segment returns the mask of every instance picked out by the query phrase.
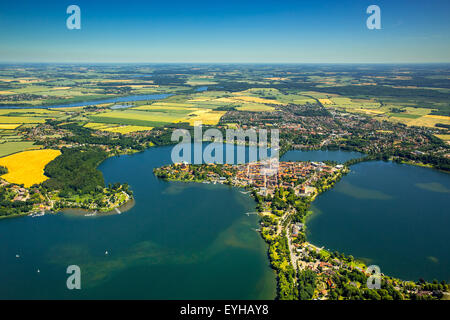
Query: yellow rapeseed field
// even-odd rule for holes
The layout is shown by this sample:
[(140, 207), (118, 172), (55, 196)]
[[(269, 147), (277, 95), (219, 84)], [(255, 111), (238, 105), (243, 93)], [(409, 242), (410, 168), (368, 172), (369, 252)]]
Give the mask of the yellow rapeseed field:
[(264, 78), (268, 80), (280, 81), (284, 81), (288, 80), (288, 78), (276, 77), (271, 77), (267, 78)]
[(406, 124), (409, 126), (415, 126), (434, 127), (438, 123), (449, 125), (450, 125), (450, 117), (446, 116), (432, 115), (426, 115), (416, 119), (400, 118), (394, 118), (399, 122), (401, 122)]
[(44, 167), (62, 153), (58, 150), (44, 149), (42, 150), (36, 150), (20, 152), (6, 157), (0, 158), (0, 166), (3, 166), (7, 168), (9, 172), (1, 177), (11, 183), (20, 184), (24, 184), (25, 187), (29, 187), (35, 184), (39, 184), (48, 179), (44, 174)]
[(320, 102), (324, 105), (329, 105), (334, 104), (332, 103), (334, 102), (329, 99), (319, 99)]
[(21, 125), (22, 124), (0, 124), (0, 129), (12, 130), (15, 129)]
[(68, 90), (72, 88), (73, 87), (54, 87), (50, 88), (50, 90)]
[(450, 142), (450, 134), (440, 134), (442, 135), (436, 134), (435, 136), (443, 140), (443, 141)]
[(88, 122), (90, 123), (85, 124), (84, 127), (89, 128), (95, 130), (101, 130), (103, 129), (112, 127), (111, 125), (100, 123)]
[(134, 132), (145, 131), (152, 130), (153, 128), (154, 127), (142, 126), (127, 125), (125, 126), (119, 126), (115, 127), (105, 128), (99, 129), (102, 131), (106, 131), (115, 133), (119, 133), (126, 134)]
[(202, 122), (202, 124), (207, 125), (215, 125), (219, 122), (221, 117), (227, 112), (225, 111), (214, 111), (210, 109), (203, 109), (205, 110), (200, 110), (193, 112), (189, 114), (187, 119), (183, 119), (176, 122), (187, 122), (192, 126), (198, 121)]
[(384, 114), (385, 112), (381, 110), (367, 109), (360, 109), (358, 110), (368, 114)]
[(233, 99), (237, 100), (241, 100), (247, 102), (261, 103), (266, 104), (285, 105), (285, 104), (273, 99), (268, 99), (256, 97), (248, 96), (237, 96)]

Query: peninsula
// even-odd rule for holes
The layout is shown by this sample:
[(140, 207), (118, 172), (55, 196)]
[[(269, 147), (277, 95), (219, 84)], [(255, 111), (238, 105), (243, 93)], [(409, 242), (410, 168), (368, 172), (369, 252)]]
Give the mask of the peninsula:
[[(267, 162), (262, 161), (240, 165), (216, 164), (191, 165), (184, 163), (175, 164), (154, 169), (155, 176), (165, 180), (202, 183), (224, 184), (248, 190), (257, 203), (256, 207), (260, 220), (260, 226), (257, 230), (268, 245), (268, 253), (272, 267), (277, 275), (277, 298), (284, 300), (337, 299), (392, 300), (428, 300), (441, 299), (444, 295), (448, 295), (449, 287), (445, 282), (435, 283), (404, 281), (375, 271), (351, 256), (317, 247), (306, 240), (306, 218), (311, 213), (309, 209), (316, 196), (329, 189), (345, 174), (350, 170), (348, 166), (321, 162), (279, 162), (276, 173), (268, 175), (265, 169)], [(369, 288), (368, 285), (378, 277), (380, 281), (380, 288)]]

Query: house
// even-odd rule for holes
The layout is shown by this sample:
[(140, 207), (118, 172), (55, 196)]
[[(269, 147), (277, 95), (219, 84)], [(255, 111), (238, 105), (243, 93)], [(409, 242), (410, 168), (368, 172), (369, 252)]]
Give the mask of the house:
[(295, 223), (292, 227), (292, 235), (293, 237), (297, 237), (300, 230), (299, 229), (297, 225)]

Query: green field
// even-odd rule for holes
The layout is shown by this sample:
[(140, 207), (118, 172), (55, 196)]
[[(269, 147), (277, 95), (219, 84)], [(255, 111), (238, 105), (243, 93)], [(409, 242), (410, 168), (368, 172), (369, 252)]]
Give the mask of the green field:
[(89, 119), (94, 122), (96, 122), (108, 124), (116, 124), (127, 125), (142, 126), (157, 127), (161, 127), (169, 123), (169, 122), (156, 121), (150, 120), (141, 120), (137, 119), (121, 118), (108, 117), (100, 116), (90, 116)]
[(393, 117), (400, 118), (416, 119), (421, 117), (421, 115), (414, 114), (400, 113), (390, 113), (386, 115)]
[(33, 142), (26, 141), (23, 141), (19, 142), (6, 142), (0, 143), (0, 157), (6, 156), (15, 153), (26, 150), (35, 149), (37, 149), (41, 147), (41, 146), (36, 145), (35, 146)]
[(275, 109), (275, 108), (263, 104), (251, 103), (247, 103), (240, 106), (236, 107), (236, 110), (244, 111), (257, 112), (274, 111)]

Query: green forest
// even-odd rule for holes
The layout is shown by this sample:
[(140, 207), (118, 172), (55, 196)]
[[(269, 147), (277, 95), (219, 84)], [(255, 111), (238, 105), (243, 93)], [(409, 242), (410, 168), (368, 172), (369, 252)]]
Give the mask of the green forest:
[(50, 179), (44, 182), (42, 186), (50, 191), (55, 190), (61, 190), (59, 195), (66, 198), (72, 194), (85, 194), (101, 190), (104, 186), (104, 179), (102, 173), (96, 168), (100, 163), (107, 158), (107, 153), (101, 149), (89, 147), (90, 148), (64, 148), (60, 151), (63, 153), (53, 161), (48, 164), (45, 168), (45, 173)]

